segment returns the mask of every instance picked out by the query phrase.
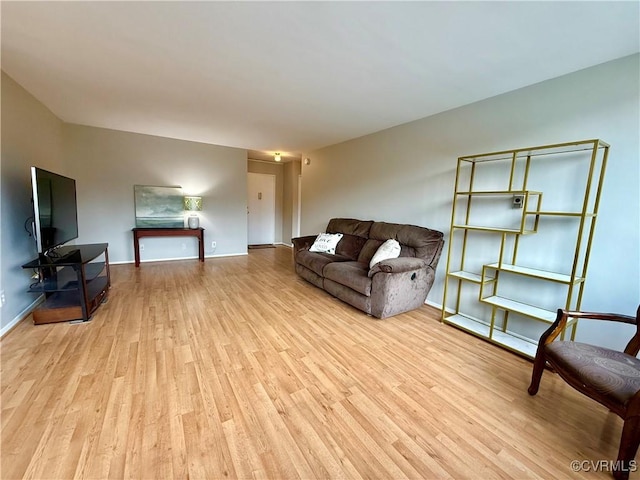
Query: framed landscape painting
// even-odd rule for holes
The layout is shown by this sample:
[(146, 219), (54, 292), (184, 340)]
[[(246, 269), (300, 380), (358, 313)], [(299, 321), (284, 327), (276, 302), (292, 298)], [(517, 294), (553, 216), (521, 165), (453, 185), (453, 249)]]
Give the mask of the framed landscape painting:
[(184, 227), (184, 218), (183, 195), (182, 190), (180, 186), (158, 186), (134, 185), (134, 193), (136, 224), (136, 228), (180, 228)]

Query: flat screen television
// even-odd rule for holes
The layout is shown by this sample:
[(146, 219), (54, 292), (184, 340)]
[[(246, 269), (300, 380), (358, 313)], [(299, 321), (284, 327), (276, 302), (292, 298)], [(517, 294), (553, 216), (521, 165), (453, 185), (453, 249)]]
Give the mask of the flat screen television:
[(31, 167), (31, 173), (34, 215), (34, 233), (39, 254), (46, 255), (65, 243), (78, 237), (76, 189), (75, 180), (37, 167)]

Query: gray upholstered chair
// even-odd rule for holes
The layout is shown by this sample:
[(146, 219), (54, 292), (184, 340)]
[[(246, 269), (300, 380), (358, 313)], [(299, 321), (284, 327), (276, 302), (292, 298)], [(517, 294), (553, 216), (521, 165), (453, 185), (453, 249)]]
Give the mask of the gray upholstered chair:
[[(537, 393), (544, 369), (548, 364), (564, 380), (575, 389), (603, 405), (621, 417), (624, 422), (617, 460), (612, 474), (616, 480), (626, 480), (635, 465), (634, 461), (640, 442), (640, 360), (636, 357), (640, 348), (640, 305), (635, 318), (625, 315), (558, 310), (557, 318), (548, 330), (541, 336), (534, 363), (531, 384), (528, 391), (531, 396)], [(621, 322), (636, 325), (636, 332), (623, 352), (573, 341), (559, 341), (555, 339), (566, 329), (568, 320), (574, 318), (603, 320)]]

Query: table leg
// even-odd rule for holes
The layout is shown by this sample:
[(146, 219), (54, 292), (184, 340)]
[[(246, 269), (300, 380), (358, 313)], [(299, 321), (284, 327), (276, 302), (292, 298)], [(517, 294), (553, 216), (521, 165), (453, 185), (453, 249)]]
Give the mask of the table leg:
[(204, 243), (203, 230), (200, 230), (199, 238), (199, 260), (203, 262), (204, 262)]
[(135, 263), (135, 267), (139, 267), (140, 263), (139, 243), (139, 239), (136, 231), (133, 232), (134, 242), (134, 249)]

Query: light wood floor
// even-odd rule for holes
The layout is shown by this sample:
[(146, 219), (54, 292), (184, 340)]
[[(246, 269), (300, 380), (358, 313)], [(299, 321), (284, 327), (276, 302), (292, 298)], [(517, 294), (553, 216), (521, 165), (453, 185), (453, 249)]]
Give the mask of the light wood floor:
[(368, 317), (298, 278), (293, 272), (290, 248), (251, 250), (248, 256), (187, 261), (112, 266), (111, 297), (86, 324), (33, 325), (29, 317), (1, 340), (1, 479), (18, 478), (267, 479), (536, 478), (610, 478), (610, 473), (572, 473), (571, 460), (615, 460), (622, 423), (617, 417), (546, 372), (538, 396), (527, 395), (532, 363), (438, 321), (438, 312), (429, 307), (381, 321)]

